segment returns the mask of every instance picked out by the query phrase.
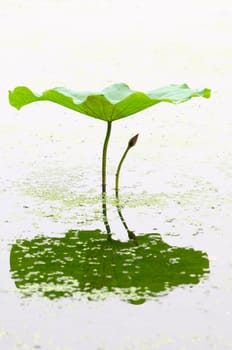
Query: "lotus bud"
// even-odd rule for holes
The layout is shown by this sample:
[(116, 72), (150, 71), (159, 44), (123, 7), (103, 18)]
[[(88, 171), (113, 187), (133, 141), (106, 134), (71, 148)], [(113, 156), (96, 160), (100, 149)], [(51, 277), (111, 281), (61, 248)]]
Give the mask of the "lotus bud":
[(131, 138), (128, 143), (128, 147), (130, 148), (134, 146), (135, 146), (136, 143), (138, 138), (139, 134), (137, 134)]

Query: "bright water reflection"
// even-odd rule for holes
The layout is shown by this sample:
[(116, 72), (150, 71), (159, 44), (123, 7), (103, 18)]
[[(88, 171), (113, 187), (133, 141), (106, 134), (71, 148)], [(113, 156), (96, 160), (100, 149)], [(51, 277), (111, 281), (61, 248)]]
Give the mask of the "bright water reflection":
[(117, 295), (123, 300), (133, 303), (142, 303), (149, 298), (155, 297), (162, 292), (167, 292), (176, 286), (197, 284), (203, 276), (209, 272), (209, 262), (206, 254), (191, 248), (183, 248), (173, 247), (164, 242), (158, 234), (147, 234), (137, 237), (137, 245), (134, 241), (124, 242), (113, 240), (107, 240), (107, 236), (96, 230), (92, 231), (68, 231), (64, 238), (54, 238), (40, 237), (30, 240), (19, 240), (12, 246), (10, 260), (12, 275), (16, 285), (24, 295), (30, 295), (38, 293), (51, 299), (74, 296), (74, 294), (96, 300), (104, 298), (111, 294)]

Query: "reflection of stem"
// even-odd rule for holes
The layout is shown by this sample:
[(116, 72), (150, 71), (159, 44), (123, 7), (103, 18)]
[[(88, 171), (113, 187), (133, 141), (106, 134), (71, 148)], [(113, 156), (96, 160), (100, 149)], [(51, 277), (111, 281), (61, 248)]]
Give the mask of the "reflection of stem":
[(103, 219), (106, 230), (109, 237), (111, 236), (111, 231), (107, 216), (106, 194), (106, 170), (107, 152), (108, 144), (111, 132), (112, 121), (108, 121), (107, 124), (107, 130), (105, 138), (103, 147), (102, 160), (102, 205)]
[(132, 138), (131, 138), (125, 151), (123, 154), (118, 166), (116, 173), (115, 180), (115, 191), (116, 203), (117, 211), (123, 225), (127, 232), (129, 240), (130, 239), (135, 239), (136, 237), (134, 233), (134, 232), (129, 229), (125, 220), (122, 214), (121, 207), (119, 199), (119, 177), (121, 168), (124, 161), (129, 150), (136, 144), (138, 136), (138, 133), (137, 135)]

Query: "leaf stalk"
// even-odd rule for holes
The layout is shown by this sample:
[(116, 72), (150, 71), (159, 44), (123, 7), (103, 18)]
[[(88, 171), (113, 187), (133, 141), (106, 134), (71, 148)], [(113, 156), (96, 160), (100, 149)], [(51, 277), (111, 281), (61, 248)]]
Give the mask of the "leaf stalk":
[(106, 171), (107, 155), (108, 145), (111, 133), (112, 125), (112, 121), (108, 121), (107, 124), (107, 129), (103, 147), (102, 158), (102, 204), (103, 220), (106, 230), (107, 233), (109, 238), (111, 237), (111, 229), (108, 221), (107, 214), (107, 205), (106, 201), (107, 201), (106, 181)]

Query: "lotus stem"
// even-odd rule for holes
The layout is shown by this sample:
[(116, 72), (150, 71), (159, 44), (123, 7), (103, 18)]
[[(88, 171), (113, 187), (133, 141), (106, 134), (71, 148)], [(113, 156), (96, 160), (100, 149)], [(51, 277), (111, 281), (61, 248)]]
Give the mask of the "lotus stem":
[(129, 140), (128, 145), (125, 151), (122, 156), (120, 161), (118, 165), (115, 177), (115, 191), (116, 203), (117, 211), (123, 225), (127, 232), (129, 239), (135, 239), (136, 237), (133, 231), (130, 230), (124, 218), (122, 213), (120, 204), (119, 199), (119, 181), (120, 171), (123, 163), (126, 157), (128, 152), (136, 143), (138, 138), (138, 134), (137, 134)]
[(103, 147), (102, 160), (102, 204), (103, 220), (106, 230), (107, 233), (109, 238), (111, 237), (111, 231), (107, 216), (107, 209), (106, 198), (107, 194), (106, 189), (106, 170), (107, 156), (107, 152), (109, 140), (111, 132), (112, 123), (113, 122), (109, 121), (107, 123), (107, 129)]

